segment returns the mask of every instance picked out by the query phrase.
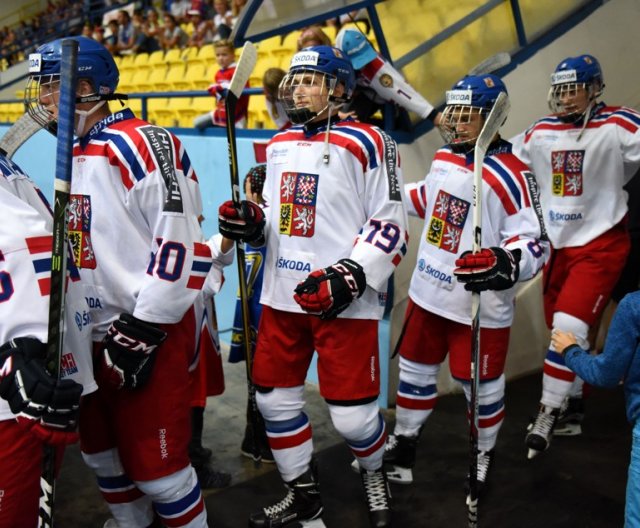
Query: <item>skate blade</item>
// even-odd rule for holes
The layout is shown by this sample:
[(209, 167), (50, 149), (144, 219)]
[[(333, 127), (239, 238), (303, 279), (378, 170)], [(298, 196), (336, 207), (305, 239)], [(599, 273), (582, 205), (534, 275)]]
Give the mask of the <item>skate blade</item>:
[(544, 451), (537, 451), (539, 450), (529, 448), (527, 457), (528, 459), (532, 459)]
[(405, 468), (398, 466), (387, 464), (386, 467), (387, 479), (391, 482), (398, 484), (407, 485), (411, 484), (413, 481), (412, 472), (412, 468)]
[(314, 519), (305, 521), (299, 521), (295, 526), (299, 528), (326, 528), (326, 526), (323, 521), (322, 518), (316, 518), (318, 519)]
[(353, 471), (359, 474), (360, 472), (360, 466), (358, 460), (354, 458), (350, 466)]
[(576, 436), (581, 435), (582, 432), (580, 424), (567, 423), (556, 427), (553, 432), (553, 436)]

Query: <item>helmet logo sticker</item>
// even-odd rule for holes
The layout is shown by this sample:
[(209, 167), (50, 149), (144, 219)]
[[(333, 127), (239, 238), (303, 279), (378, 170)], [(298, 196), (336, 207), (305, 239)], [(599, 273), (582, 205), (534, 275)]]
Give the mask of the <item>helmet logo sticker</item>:
[(41, 70), (41, 66), (42, 62), (40, 53), (33, 53), (29, 55), (29, 73), (39, 73)]
[(575, 69), (571, 70), (568, 70), (556, 72), (551, 75), (551, 81), (552, 85), (573, 82), (577, 82), (577, 73)]
[(318, 64), (319, 55), (317, 52), (313, 52), (309, 51), (309, 52), (296, 53), (292, 59), (291, 62), (290, 68), (301, 66), (317, 66)]
[(446, 92), (446, 105), (459, 104), (470, 105), (472, 101), (472, 90), (450, 90)]

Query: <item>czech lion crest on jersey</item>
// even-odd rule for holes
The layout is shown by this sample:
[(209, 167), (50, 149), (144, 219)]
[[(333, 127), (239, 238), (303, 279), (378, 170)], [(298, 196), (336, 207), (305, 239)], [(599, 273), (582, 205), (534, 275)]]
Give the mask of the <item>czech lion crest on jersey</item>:
[(452, 253), (457, 253), (465, 223), (470, 209), (470, 203), (464, 200), (454, 196), (444, 191), (440, 190), (437, 197), (435, 205), (433, 209), (426, 235), (426, 240), (439, 248)]
[(78, 268), (96, 269), (96, 261), (91, 241), (91, 221), (92, 213), (90, 196), (86, 195), (71, 194), (69, 200), (69, 212), (68, 235), (69, 241), (73, 252), (74, 262)]
[(558, 196), (577, 196), (583, 194), (583, 182), (584, 150), (570, 150), (566, 151), (553, 151), (551, 154), (552, 178), (552, 194)]
[(315, 224), (318, 175), (293, 172), (284, 172), (281, 177), (280, 190), (280, 206), (279, 233), (292, 236), (307, 237), (313, 237)]

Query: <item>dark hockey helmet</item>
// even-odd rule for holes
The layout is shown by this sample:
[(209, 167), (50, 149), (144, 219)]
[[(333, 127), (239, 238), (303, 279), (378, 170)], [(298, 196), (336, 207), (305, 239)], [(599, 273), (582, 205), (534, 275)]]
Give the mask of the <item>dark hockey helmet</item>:
[[(446, 106), (442, 113), (438, 127), (446, 143), (450, 145), (455, 152), (466, 152), (473, 148), (484, 120), (493, 107), (500, 93), (508, 94), (505, 84), (499, 77), (491, 74), (466, 76), (457, 82), (452, 88), (446, 92)], [(471, 133), (467, 126), (474, 120), (479, 120), (475, 133)]]
[(571, 122), (579, 120), (602, 93), (604, 88), (604, 81), (600, 64), (596, 58), (588, 54), (584, 54), (576, 57), (569, 57), (560, 62), (551, 76), (551, 86), (548, 97), (549, 106), (552, 112), (558, 115), (561, 120)]
[[(314, 46), (298, 51), (292, 58), (289, 71), (282, 80), (279, 86), (279, 98), (282, 102), (289, 119), (295, 124), (303, 124), (310, 121), (323, 112), (332, 104), (339, 107), (351, 98), (355, 87), (355, 73), (351, 62), (340, 49), (329, 46)], [(319, 83), (326, 88), (325, 103), (320, 106), (312, 104), (308, 104), (303, 107), (299, 106), (294, 99), (294, 93), (300, 86), (311, 86)], [(343, 86), (342, 92), (337, 94), (336, 89), (339, 84)], [(311, 72), (312, 76), (303, 75)]]
[(79, 45), (77, 60), (78, 79), (86, 79), (91, 83), (95, 94), (104, 95), (114, 94), (119, 81), (119, 74), (117, 66), (111, 54), (103, 45), (92, 39), (81, 36), (75, 36), (56, 40), (44, 44), (37, 48), (35, 52), (29, 55), (29, 76), (25, 93), (25, 104), (29, 112), (36, 121), (45, 126), (50, 122), (51, 116), (40, 104), (41, 88), (52, 83), (59, 81), (60, 77), (62, 49), (62, 41), (68, 38), (77, 41)]

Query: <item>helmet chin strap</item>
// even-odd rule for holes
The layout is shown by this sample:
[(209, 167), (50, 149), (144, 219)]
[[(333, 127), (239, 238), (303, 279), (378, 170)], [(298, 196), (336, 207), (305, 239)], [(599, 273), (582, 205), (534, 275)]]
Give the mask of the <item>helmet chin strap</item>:
[(77, 123), (75, 127), (75, 132), (78, 137), (82, 137), (87, 131), (85, 127), (87, 119), (106, 103), (106, 100), (101, 100), (94, 106), (89, 110), (80, 110), (76, 109), (75, 113), (78, 117)]

